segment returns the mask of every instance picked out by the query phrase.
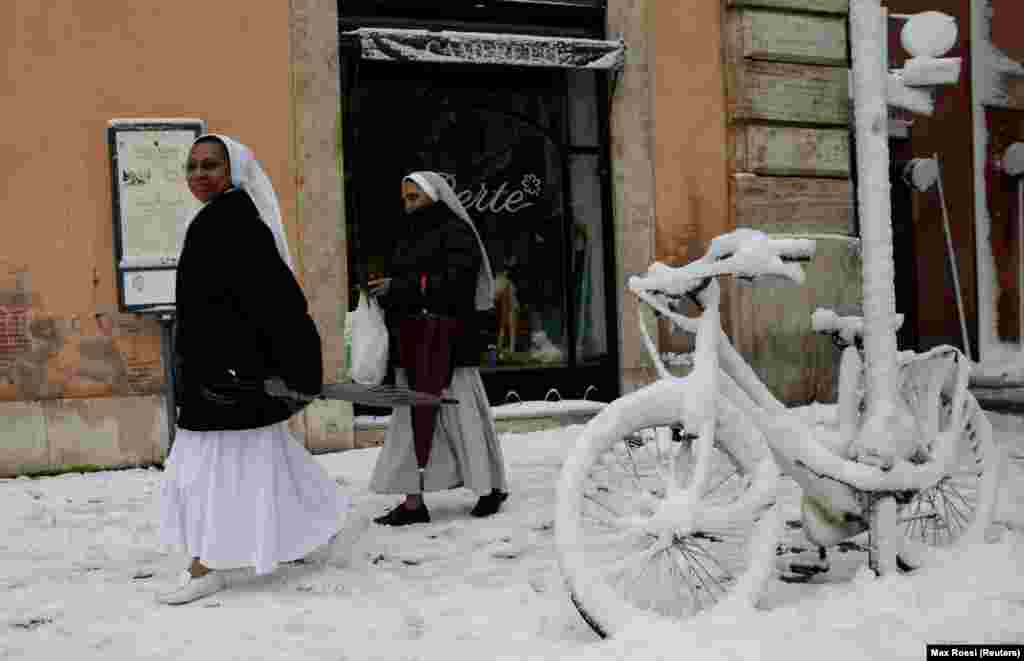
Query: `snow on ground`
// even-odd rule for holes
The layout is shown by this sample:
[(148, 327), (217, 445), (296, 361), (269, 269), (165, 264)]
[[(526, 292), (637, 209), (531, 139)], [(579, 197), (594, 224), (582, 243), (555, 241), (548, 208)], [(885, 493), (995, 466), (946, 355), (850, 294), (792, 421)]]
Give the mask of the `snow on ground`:
[[(357, 550), (358, 562), (346, 570), (310, 564), (289, 566), (262, 580), (236, 578), (231, 589), (183, 607), (158, 606), (152, 597), (184, 567), (185, 559), (164, 553), (156, 544), (155, 497), (161, 474), (153, 469), (0, 481), (0, 659), (256, 659), (391, 660), (570, 659), (581, 661), (612, 659), (818, 659), (827, 654), (829, 661), (923, 658), (925, 642), (1024, 642), (1024, 460), (1009, 461), (997, 517), (1011, 524), (1000, 542), (953, 553), (935, 553), (933, 565), (913, 575), (876, 580), (858, 572), (865, 558), (861, 552), (834, 553), (833, 571), (806, 585), (773, 581), (760, 611), (714, 614), (687, 622), (638, 622), (615, 640), (600, 641), (579, 617), (563, 590), (553, 547), (553, 495), (559, 468), (581, 427), (502, 436), (513, 493), (501, 514), (479, 521), (466, 514), (476, 498), (462, 489), (429, 496), (433, 523), (396, 529), (373, 526)], [(366, 493), (376, 448), (317, 457), (360, 506), (383, 512), (396, 499)], [(1011, 453), (1024, 456), (1024, 419), (992, 414), (999, 441)], [(788, 518), (796, 518), (796, 494), (792, 484), (784, 500)], [(807, 407), (806, 414), (828, 419), (830, 407)], [(800, 544), (799, 531), (791, 530), (787, 544)]]

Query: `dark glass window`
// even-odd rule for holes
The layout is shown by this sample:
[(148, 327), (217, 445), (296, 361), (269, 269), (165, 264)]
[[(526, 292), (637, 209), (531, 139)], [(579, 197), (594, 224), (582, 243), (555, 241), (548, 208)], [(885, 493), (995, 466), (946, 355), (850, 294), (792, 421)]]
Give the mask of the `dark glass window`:
[(611, 243), (605, 186), (604, 121), (599, 98), (603, 75), (594, 71), (414, 65), (362, 62), (354, 122), (358, 127), (357, 152), (347, 165), (358, 188), (357, 209), (348, 230), (357, 233), (358, 251), (349, 251), (350, 273), (358, 272), (356, 260), (363, 259), (370, 274), (386, 272), (394, 223), (403, 222), (399, 195), (401, 176), (416, 170), (434, 170), (445, 174), (476, 224), (486, 246), (497, 279), (500, 338), (496, 362), (480, 356), (487, 373), (530, 370), (548, 372), (552, 369), (602, 365), (612, 370), (609, 290)]

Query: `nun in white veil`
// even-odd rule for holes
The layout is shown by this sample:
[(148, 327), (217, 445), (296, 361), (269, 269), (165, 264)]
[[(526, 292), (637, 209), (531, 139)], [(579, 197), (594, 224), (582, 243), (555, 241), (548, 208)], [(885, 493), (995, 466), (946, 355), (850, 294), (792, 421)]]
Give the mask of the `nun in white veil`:
[[(395, 374), (396, 383), (427, 391), (443, 382), (444, 391), (459, 403), (435, 408), (396, 408), (392, 414), (384, 445), (372, 475), (370, 489), (378, 493), (405, 494), (405, 500), (375, 522), (385, 525), (407, 525), (431, 520), (422, 493), (465, 486), (480, 498), (470, 512), (474, 516), (489, 516), (497, 512), (509, 493), (503, 456), (479, 370), (480, 354), (478, 319), (494, 306), (494, 279), (485, 247), (470, 217), (445, 179), (437, 172), (421, 171), (406, 176), (401, 185), (407, 222), (406, 233), (398, 232), (388, 277), (368, 282), (371, 293), (379, 296), (398, 346)], [(422, 368), (433, 360), (437, 371), (437, 361), (448, 362), (447, 380), (431, 378), (427, 387), (422, 383)], [(434, 328), (451, 320), (463, 323), (449, 338), (439, 338), (433, 330), (419, 336), (418, 328)], [(407, 355), (418, 354), (414, 365)]]
[(345, 527), (350, 502), (318, 462), (291, 434), (286, 423), (302, 406), (232, 386), (282, 377), (294, 391), (318, 393), (323, 382), (320, 338), (294, 274), (278, 201), (270, 181), (248, 147), (224, 135), (205, 135), (193, 143), (186, 169), (188, 187), (203, 205), (188, 226), (179, 261), (176, 286), (175, 389), (179, 411), (175, 441), (167, 465), (160, 498), (160, 534), (163, 544), (186, 552), (192, 563), (179, 585), (157, 597), (164, 604), (184, 604), (225, 588), (229, 569), (249, 569), (264, 575), (282, 563), (297, 560), (326, 545), (335, 560), (348, 550), (359, 530), (359, 520)]

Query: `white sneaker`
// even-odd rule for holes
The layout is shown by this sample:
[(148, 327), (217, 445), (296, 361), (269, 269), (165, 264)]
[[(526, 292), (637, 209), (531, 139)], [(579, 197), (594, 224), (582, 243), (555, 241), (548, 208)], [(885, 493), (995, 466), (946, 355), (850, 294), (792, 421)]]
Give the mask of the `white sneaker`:
[(211, 571), (199, 578), (192, 578), (188, 571), (184, 572), (186, 578), (180, 586), (168, 592), (162, 593), (157, 596), (157, 602), (168, 605), (179, 605), (191, 602), (223, 590), (227, 586), (224, 577), (219, 571)]
[(325, 563), (338, 568), (342, 568), (350, 566), (352, 562), (354, 549), (359, 541), (370, 526), (370, 516), (364, 512), (352, 512), (346, 519), (345, 523), (341, 530), (332, 537), (328, 544), (324, 559)]

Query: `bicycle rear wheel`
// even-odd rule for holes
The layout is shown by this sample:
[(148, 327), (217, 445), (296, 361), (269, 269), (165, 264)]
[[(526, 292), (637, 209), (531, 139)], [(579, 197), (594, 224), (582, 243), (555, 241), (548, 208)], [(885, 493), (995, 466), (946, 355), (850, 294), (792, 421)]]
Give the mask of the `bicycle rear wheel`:
[(696, 458), (695, 440), (677, 427), (679, 413), (666, 410), (665, 401), (681, 401), (693, 395), (686, 379), (664, 379), (613, 402), (588, 423), (564, 467), (556, 496), (556, 542), (559, 561), (571, 598), (584, 619), (601, 636), (610, 635), (640, 614), (677, 618), (691, 617), (731, 598), (752, 604), (772, 570), (779, 519), (774, 503), (777, 471), (757, 433), (730, 408), (719, 425), (704, 491), (685, 502), (677, 498), (679, 491), (690, 485)]
[[(934, 485), (915, 494), (899, 509), (899, 518), (904, 535), (911, 541), (933, 547), (948, 547), (961, 542), (981, 541), (992, 522), (998, 484), (999, 462), (990, 424), (983, 411), (971, 395), (967, 393), (966, 408), (966, 424), (957, 442), (954, 468)], [(943, 397), (941, 416), (948, 420), (951, 414), (952, 405), (948, 398)]]
[[(952, 468), (933, 485), (915, 492), (899, 509), (898, 516), (905, 538), (932, 547), (948, 547), (961, 542), (981, 541), (992, 522), (998, 488), (1000, 463), (997, 448), (993, 440), (991, 425), (977, 401), (966, 389), (966, 378), (957, 378), (954, 359), (961, 355), (954, 349), (939, 348), (909, 361), (901, 369), (903, 380), (902, 393), (929, 438), (934, 439), (943, 434), (955, 434)], [(919, 459), (923, 464), (936, 459), (932, 455), (933, 447), (929, 444), (922, 448)], [(960, 415), (954, 415), (954, 406), (961, 406)], [(959, 418), (960, 428), (952, 428)]]

